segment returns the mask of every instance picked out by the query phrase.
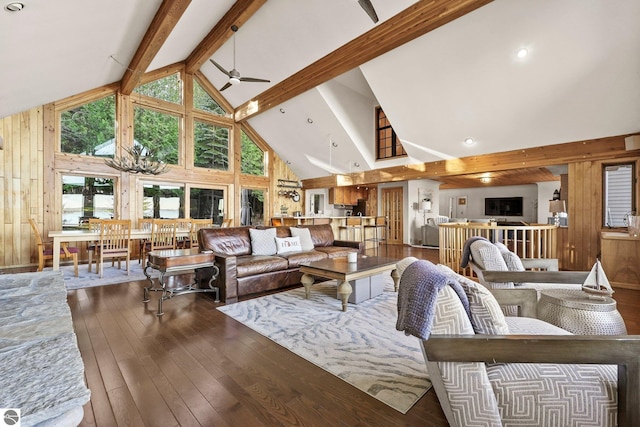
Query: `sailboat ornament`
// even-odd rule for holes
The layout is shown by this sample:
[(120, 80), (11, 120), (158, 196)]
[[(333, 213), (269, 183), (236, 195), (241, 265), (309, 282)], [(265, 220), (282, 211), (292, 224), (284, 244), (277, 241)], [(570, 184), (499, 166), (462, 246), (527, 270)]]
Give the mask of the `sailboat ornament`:
[(581, 289), (591, 297), (611, 297), (614, 292), (602, 267), (600, 260), (596, 260), (596, 262), (592, 268), (583, 285)]

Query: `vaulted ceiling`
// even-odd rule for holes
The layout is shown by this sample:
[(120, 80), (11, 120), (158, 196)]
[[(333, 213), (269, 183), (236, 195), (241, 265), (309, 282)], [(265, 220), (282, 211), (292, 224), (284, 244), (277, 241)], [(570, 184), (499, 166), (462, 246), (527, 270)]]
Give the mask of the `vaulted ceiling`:
[[(139, 74), (184, 61), (188, 71), (200, 72), (219, 89), (229, 80), (209, 59), (229, 70), (235, 66), (242, 76), (269, 79), (270, 83), (243, 82), (220, 92), (237, 111), (236, 118), (247, 120), (301, 179), (354, 172), (640, 132), (640, 3), (636, 0), (493, 0), (389, 1), (371, 0), (381, 21), (375, 25), (355, 0), (111, 0), (95, 1), (61, 0), (23, 0), (24, 8), (18, 12), (0, 11), (0, 118), (120, 80), (125, 91), (135, 86)], [(382, 106), (409, 154), (404, 160), (375, 161), (374, 106)], [(515, 52), (526, 47), (529, 55), (519, 60)], [(469, 136), (477, 142), (470, 147), (462, 143)], [(240, 27), (235, 34), (230, 25)]]

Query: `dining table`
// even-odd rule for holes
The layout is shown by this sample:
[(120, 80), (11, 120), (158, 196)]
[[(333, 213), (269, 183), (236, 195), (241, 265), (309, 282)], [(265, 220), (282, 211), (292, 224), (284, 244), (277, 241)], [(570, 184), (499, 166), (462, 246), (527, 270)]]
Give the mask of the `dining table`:
[[(85, 242), (96, 241), (100, 239), (100, 232), (87, 229), (71, 229), (67, 230), (57, 230), (49, 231), (48, 237), (52, 239), (53, 251), (53, 271), (58, 271), (60, 267), (60, 250), (62, 242)], [(135, 240), (150, 239), (151, 235), (151, 229), (131, 229), (131, 240)], [(191, 229), (176, 229), (176, 237), (185, 237), (189, 236)]]

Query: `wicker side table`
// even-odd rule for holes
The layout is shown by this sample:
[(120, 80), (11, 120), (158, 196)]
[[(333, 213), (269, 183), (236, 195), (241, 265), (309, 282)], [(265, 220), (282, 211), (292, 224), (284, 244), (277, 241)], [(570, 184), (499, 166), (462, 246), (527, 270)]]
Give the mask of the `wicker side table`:
[(591, 297), (580, 290), (558, 289), (556, 290), (544, 290), (540, 292), (540, 298), (538, 304), (538, 318), (575, 334), (582, 335), (626, 335), (626, 327), (622, 318), (616, 307), (616, 301), (609, 297)]

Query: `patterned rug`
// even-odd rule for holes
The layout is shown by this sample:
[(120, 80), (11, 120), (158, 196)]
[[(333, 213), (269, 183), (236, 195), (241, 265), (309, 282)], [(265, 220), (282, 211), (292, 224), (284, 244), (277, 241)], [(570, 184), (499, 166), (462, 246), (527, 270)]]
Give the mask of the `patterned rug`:
[(402, 413), (406, 413), (431, 387), (419, 342), (415, 337), (407, 336), (395, 329), (397, 314), (397, 295), (394, 291), (390, 277), (384, 277), (385, 286), (382, 295), (355, 305), (350, 303), (347, 312), (341, 312), (341, 302), (336, 297), (336, 287), (335, 280), (313, 285), (310, 300), (304, 300), (304, 289), (300, 288), (259, 298), (219, 307), (222, 312), (254, 330)]
[[(117, 263), (112, 267), (110, 261), (105, 263), (103, 278), (100, 278), (96, 272), (95, 265), (92, 266), (92, 272), (88, 273), (88, 264), (79, 264), (78, 268), (79, 272), (78, 278), (74, 276), (74, 272), (73, 265), (69, 265), (61, 266), (60, 270), (63, 272), (64, 280), (67, 290), (72, 290), (98, 286), (117, 284), (127, 282), (141, 280), (147, 280), (142, 268), (136, 259), (130, 262), (130, 272), (127, 276), (125, 263), (123, 261), (121, 269), (117, 269)], [(151, 277), (157, 277), (160, 275), (155, 271), (151, 269)], [(42, 271), (51, 271), (52, 267), (47, 267)]]

